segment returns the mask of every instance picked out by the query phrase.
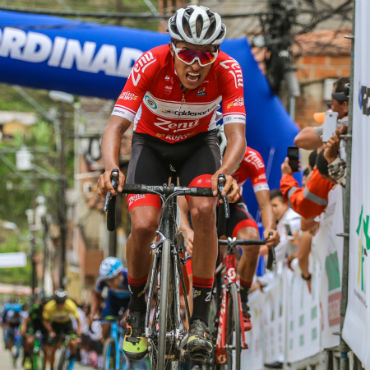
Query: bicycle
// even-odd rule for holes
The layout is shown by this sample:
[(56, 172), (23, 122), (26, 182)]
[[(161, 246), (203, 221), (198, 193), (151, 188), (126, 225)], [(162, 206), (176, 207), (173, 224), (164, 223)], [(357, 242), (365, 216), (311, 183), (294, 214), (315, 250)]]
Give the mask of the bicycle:
[(110, 316), (104, 318), (104, 321), (109, 321), (111, 329), (110, 333), (110, 337), (105, 340), (103, 350), (103, 366), (104, 370), (123, 370), (130, 369), (129, 361), (125, 356), (122, 348), (124, 333), (122, 328), (118, 322), (119, 318)]
[[(239, 288), (239, 280), (237, 276), (237, 259), (235, 253), (235, 247), (242, 245), (261, 245), (266, 244), (266, 240), (238, 239), (230, 237), (226, 239), (219, 239), (219, 245), (225, 245), (227, 249), (224, 255), (219, 254), (219, 258), (220, 262), (216, 269), (215, 280), (213, 294), (213, 309), (215, 313), (214, 323), (210, 323), (210, 327), (213, 327), (214, 353), (212, 366), (218, 369), (230, 369), (240, 370), (241, 366), (241, 351), (248, 348), (246, 342), (243, 316)], [(235, 367), (233, 367), (233, 352), (235, 352)]]
[(9, 328), (8, 335), (7, 333), (8, 338), (8, 342), (10, 340), (12, 341), (12, 345), (10, 349), (9, 348), (12, 360), (13, 367), (16, 368), (17, 366), (17, 361), (20, 356), (22, 348), (22, 339), (20, 334), (20, 330), (17, 326), (17, 328)]
[(27, 370), (29, 369), (34, 370), (39, 370), (43, 369), (44, 362), (41, 349), (42, 347), (42, 334), (40, 330), (37, 330), (34, 335), (34, 340), (31, 353), (25, 358), (24, 359), (24, 368)]
[[(148, 340), (150, 361), (153, 370), (165, 370), (178, 367), (179, 362), (183, 359), (185, 354), (184, 348), (187, 333), (182, 322), (180, 310), (180, 283), (183, 292), (186, 291), (181, 265), (185, 264), (185, 260), (180, 256), (185, 253), (185, 246), (179, 241), (181, 238), (176, 226), (177, 205), (176, 200), (177, 196), (204, 196), (213, 197), (212, 190), (208, 188), (187, 187), (175, 186), (170, 180), (170, 185), (157, 186), (125, 184), (123, 193), (140, 194), (156, 194), (162, 199), (162, 211), (158, 229), (156, 233), (159, 240), (150, 245), (154, 255), (149, 281), (148, 295), (144, 327), (145, 331), (144, 335)], [(108, 210), (107, 221), (108, 230), (115, 230), (115, 198), (108, 191), (104, 208)], [(116, 188), (118, 181), (118, 170), (113, 170), (111, 176), (112, 185)], [(186, 314), (184, 319), (190, 321), (190, 313), (187, 298), (184, 294), (185, 308)], [(150, 313), (154, 302), (154, 318), (150, 321)], [(154, 301), (154, 294), (156, 285), (158, 292)], [(219, 181), (225, 181), (224, 177)]]
[(57, 366), (57, 370), (73, 370), (74, 366), (75, 358), (71, 356), (71, 351), (69, 347), (70, 341), (79, 337), (75, 334), (68, 334), (63, 337), (62, 346), (61, 344), (60, 354)]

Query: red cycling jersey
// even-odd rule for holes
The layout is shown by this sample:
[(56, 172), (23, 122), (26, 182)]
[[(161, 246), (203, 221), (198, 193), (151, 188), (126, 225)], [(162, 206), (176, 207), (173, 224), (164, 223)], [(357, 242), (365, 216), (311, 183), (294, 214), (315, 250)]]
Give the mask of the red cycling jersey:
[(262, 190), (270, 190), (267, 182), (264, 163), (262, 158), (259, 152), (249, 147), (247, 147), (243, 158), (238, 169), (236, 170), (232, 176), (233, 176), (241, 187), (248, 178), (251, 178), (252, 185), (255, 193)]
[(168, 45), (163, 45), (152, 49), (143, 54), (136, 62), (132, 69), (126, 84), (115, 104), (112, 114), (122, 117), (130, 121), (134, 121), (134, 131), (138, 133), (144, 133), (171, 143), (180, 142), (200, 133), (216, 129), (216, 122), (221, 118), (221, 114), (217, 111), (222, 100), (223, 124), (234, 123), (245, 123), (246, 119), (243, 92), (243, 79), (241, 67), (235, 60), (221, 51), (203, 83), (197, 89), (184, 91), (175, 70), (172, 56)]

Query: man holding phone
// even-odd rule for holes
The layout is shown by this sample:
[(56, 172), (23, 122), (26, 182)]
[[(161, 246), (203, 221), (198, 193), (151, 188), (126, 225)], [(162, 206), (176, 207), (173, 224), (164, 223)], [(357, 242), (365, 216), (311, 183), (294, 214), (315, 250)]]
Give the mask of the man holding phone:
[[(328, 140), (328, 135), (330, 132), (333, 136), (338, 130), (342, 130), (342, 126), (348, 126), (348, 112), (349, 108), (348, 104), (349, 100), (349, 83), (350, 81), (348, 77), (344, 77), (338, 79), (333, 85), (332, 98), (330, 104), (331, 112), (326, 112), (332, 114), (332, 117), (325, 116), (324, 124), (321, 120), (322, 125), (317, 127), (306, 127), (300, 131), (294, 140), (294, 143), (297, 147), (308, 150), (318, 149), (324, 142)], [(333, 112), (337, 114), (337, 119), (333, 116)], [(325, 138), (323, 138), (324, 130), (329, 133), (327, 134), (325, 132)], [(332, 125), (335, 120), (335, 124), (334, 131)]]

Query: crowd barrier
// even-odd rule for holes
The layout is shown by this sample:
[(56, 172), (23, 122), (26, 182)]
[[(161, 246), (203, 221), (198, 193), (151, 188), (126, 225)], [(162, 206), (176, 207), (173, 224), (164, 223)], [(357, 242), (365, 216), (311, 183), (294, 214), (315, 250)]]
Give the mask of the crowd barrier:
[(342, 259), (343, 251), (343, 238), (336, 235), (343, 232), (342, 190), (341, 186), (336, 186), (330, 193), (327, 211), (321, 215), (319, 230), (313, 239), (310, 257), (310, 270), (312, 274), (312, 290), (310, 295), (306, 282), (301, 277), (299, 269), (290, 270), (283, 261), (279, 261), (274, 272), (268, 272), (264, 279), (269, 282), (263, 291), (256, 291), (250, 294), (250, 303), (253, 326), (253, 330), (248, 333), (247, 341), (250, 348), (242, 353), (242, 368), (246, 370), (260, 370), (270, 366), (276, 366), (280, 364), (284, 368), (294, 368), (295, 364), (322, 355), (324, 350), (335, 349), (339, 344)]

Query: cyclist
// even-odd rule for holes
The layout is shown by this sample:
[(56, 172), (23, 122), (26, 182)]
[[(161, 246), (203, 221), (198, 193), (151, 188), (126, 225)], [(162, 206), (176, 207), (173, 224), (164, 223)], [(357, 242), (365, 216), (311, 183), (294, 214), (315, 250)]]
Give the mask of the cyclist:
[[(53, 370), (54, 366), (55, 352), (60, 345), (65, 335), (74, 334), (72, 318), (76, 318), (77, 330), (77, 336), (81, 336), (81, 326), (77, 306), (72, 300), (68, 298), (67, 294), (63, 289), (58, 289), (55, 293), (53, 298), (43, 307), (43, 324), (48, 332), (48, 339), (44, 346), (45, 356), (45, 369), (48, 362), (50, 363), (50, 369)], [(71, 339), (69, 344), (71, 352), (71, 360), (76, 356), (78, 339)]]
[(4, 340), (5, 348), (9, 350), (13, 348), (14, 341), (14, 337), (21, 324), (22, 320), (22, 305), (14, 299), (11, 299), (4, 307), (2, 314), (2, 322), (4, 333)]
[[(251, 180), (254, 191), (260, 211), (264, 228), (264, 236), (267, 240), (267, 246), (273, 246), (279, 244), (279, 234), (275, 229), (275, 221), (270, 202), (270, 198), (269, 187), (266, 178), (264, 162), (259, 152), (247, 146), (242, 160), (238, 169), (234, 172), (233, 177), (237, 182), (241, 190), (247, 178)], [(256, 222), (249, 213), (241, 194), (230, 205), (230, 217), (226, 222), (224, 230), (225, 236), (235, 237), (238, 239), (259, 239), (259, 230)], [(238, 271), (240, 282), (240, 292), (244, 321), (244, 326), (246, 330), (250, 330), (252, 326), (250, 318), (248, 303), (248, 293), (251, 286), (257, 265), (259, 253), (259, 246), (241, 246), (243, 251), (242, 255), (238, 264)], [(192, 232), (185, 216), (181, 227), (185, 230), (185, 238), (187, 242), (187, 248), (188, 252), (192, 253), (188, 246), (192, 246)], [(227, 142), (221, 126), (219, 129), (220, 144), (221, 150), (226, 147)]]
[(41, 331), (42, 338), (46, 338), (47, 334), (46, 330), (43, 324), (43, 307), (41, 302), (35, 302), (30, 308), (28, 312), (28, 316), (23, 321), (20, 333), (23, 339), (24, 360), (23, 360), (25, 368), (30, 368), (31, 366), (30, 358), (34, 343), (35, 337), (36, 332)]
[[(107, 257), (102, 262), (99, 269), (99, 275), (95, 289), (92, 291), (91, 300), (91, 307), (90, 320), (92, 321), (97, 315), (102, 298), (103, 288), (108, 287), (108, 293), (105, 302), (104, 308), (101, 315), (103, 318), (109, 316), (117, 316), (125, 310), (127, 309), (131, 295), (128, 288), (127, 271), (123, 266), (121, 261), (115, 257)], [(109, 322), (104, 322), (102, 325), (102, 335), (104, 340), (110, 336), (110, 326)]]
[[(245, 114), (242, 71), (238, 63), (219, 49), (226, 33), (226, 28), (218, 14), (202, 6), (189, 6), (179, 9), (168, 21), (171, 43), (151, 49), (138, 59), (121, 94), (116, 103), (102, 139), (102, 151), (105, 169), (98, 182), (100, 194), (104, 196), (108, 190), (115, 195), (110, 179), (111, 171), (118, 168), (118, 154), (122, 135), (134, 120), (131, 159), (127, 174), (127, 183), (141, 183), (149, 185), (160, 185), (167, 182), (170, 164), (176, 169), (182, 185), (194, 185), (194, 179), (203, 174), (210, 174), (212, 178), (212, 190), (216, 197), (218, 174), (226, 174), (226, 183), (222, 195), (228, 194), (232, 184), (231, 174), (239, 164), (245, 149)], [(130, 310), (128, 319), (131, 328), (125, 337), (123, 348), (127, 356), (133, 359), (142, 358), (147, 351), (147, 341), (143, 334), (146, 305), (144, 291), (151, 262), (149, 246), (155, 235), (160, 214), (160, 199), (152, 195), (128, 195), (127, 199), (131, 218), (131, 233), (127, 242), (128, 280), (132, 294), (129, 306)], [(212, 345), (207, 330), (208, 315), (217, 251), (217, 239), (215, 214), (216, 198), (190, 198), (189, 206), (194, 228), (193, 270), (194, 304), (187, 343), (187, 349), (191, 357), (206, 356), (212, 351)], [(215, 126), (220, 115), (217, 111), (221, 102), (226, 134), (230, 144), (227, 149), (221, 166)], [(120, 171), (118, 191), (122, 190), (126, 178)]]

